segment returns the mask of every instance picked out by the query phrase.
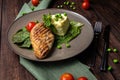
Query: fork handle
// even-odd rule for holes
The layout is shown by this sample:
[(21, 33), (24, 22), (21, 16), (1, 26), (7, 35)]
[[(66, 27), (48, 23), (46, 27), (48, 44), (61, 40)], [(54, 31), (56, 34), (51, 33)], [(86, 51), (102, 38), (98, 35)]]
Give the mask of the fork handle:
[(91, 61), (90, 66), (93, 66), (91, 67), (95, 66), (96, 58), (96, 56), (98, 52), (98, 45), (99, 35), (95, 35), (95, 37), (93, 41), (94, 45), (93, 46), (93, 59)]
[(106, 71), (107, 69), (107, 57), (108, 59), (107, 54), (108, 56), (107, 49), (107, 45), (105, 41), (104, 45), (104, 49), (102, 58), (100, 68), (101, 71)]

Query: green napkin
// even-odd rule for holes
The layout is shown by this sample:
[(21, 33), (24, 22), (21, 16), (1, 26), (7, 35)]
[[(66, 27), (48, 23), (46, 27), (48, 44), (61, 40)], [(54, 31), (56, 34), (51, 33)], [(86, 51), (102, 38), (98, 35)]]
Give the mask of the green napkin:
[[(89, 67), (83, 64), (79, 61), (75, 59), (71, 59), (63, 61), (55, 62), (37, 62), (28, 60), (21, 57), (20, 58), (20, 64), (24, 66), (37, 80), (59, 80), (60, 75), (66, 72), (68, 72), (72, 73), (75, 78), (76, 79), (81, 76), (85, 76), (89, 79), (87, 80), (97, 80), (93, 74), (89, 71)], [(31, 6), (32, 5), (28, 4), (25, 3), (19, 13), (17, 17), (16, 18), (16, 19), (22, 16), (23, 13), (27, 13), (32, 12), (31, 7)], [(42, 3), (37, 6), (39, 7), (35, 7), (34, 11), (35, 10), (38, 10), (47, 8), (48, 4), (51, 1), (49, 0), (43, 0), (40, 2)], [(46, 2), (47, 1), (49, 2)]]
[(88, 67), (77, 60), (75, 59), (71, 59), (63, 61), (55, 62), (50, 62), (46, 63), (38, 62), (30, 61), (21, 57), (20, 59), (20, 63), (31, 73), (32, 73), (32, 74), (36, 79), (41, 80), (59, 80), (61, 74), (66, 73), (64, 72), (68, 72), (72, 74), (73, 74), (73, 75), (75, 79), (75, 80), (79, 77), (81, 76), (85, 76), (89, 79), (87, 80), (97, 80), (94, 75), (90, 72)]
[(44, 9), (46, 9), (49, 5), (52, 0), (41, 0), (39, 5), (37, 7), (33, 6), (31, 2), (31, 0), (28, 4), (32, 9), (34, 7), (34, 11)]
[(23, 16), (24, 13), (27, 13), (32, 12), (32, 11), (28, 5), (29, 4), (25, 3), (18, 14), (16, 18), (17, 19), (22, 16)]

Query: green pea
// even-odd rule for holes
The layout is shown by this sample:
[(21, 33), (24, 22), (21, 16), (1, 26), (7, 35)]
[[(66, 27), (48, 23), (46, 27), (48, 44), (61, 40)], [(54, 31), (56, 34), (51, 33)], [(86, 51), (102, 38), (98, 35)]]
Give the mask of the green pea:
[(115, 47), (113, 50), (114, 53), (118, 52), (118, 51)]
[(67, 13), (64, 13), (64, 16), (67, 16)]
[(111, 52), (111, 50), (113, 49), (109, 48), (108, 47), (107, 52)]
[(72, 5), (76, 4), (74, 3), (76, 2), (71, 2)]
[(71, 8), (74, 10), (77, 8), (75, 7)]
[(67, 0), (66, 5), (69, 5), (70, 2), (68, 1)]
[(113, 61), (115, 64), (118, 63), (118, 59), (113, 59)]
[(59, 4), (57, 7), (58, 8), (60, 8)]
[(58, 18), (56, 16), (55, 21), (58, 21)]
[(68, 3), (66, 2), (65, 0), (64, 4)]
[(107, 70), (110, 71), (112, 70), (112, 67), (110, 66), (108, 66)]
[(63, 5), (60, 5), (60, 8), (63, 8)]
[(60, 49), (63, 47), (60, 45), (58, 45), (57, 48)]
[(68, 43), (66, 43), (66, 47), (69, 48), (70, 48), (70, 44)]
[(62, 18), (62, 15), (61, 14), (57, 14), (58, 18)]
[(74, 5), (70, 5), (70, 8), (74, 7), (72, 6)]

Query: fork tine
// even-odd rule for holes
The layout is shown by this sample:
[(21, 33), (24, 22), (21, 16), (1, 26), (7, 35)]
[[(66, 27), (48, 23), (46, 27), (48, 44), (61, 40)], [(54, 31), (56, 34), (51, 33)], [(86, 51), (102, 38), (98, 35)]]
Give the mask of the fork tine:
[(99, 23), (99, 27), (98, 31), (101, 32), (102, 23), (100, 21)]
[(97, 32), (101, 32), (102, 26), (102, 22), (96, 22), (95, 24), (94, 31)]

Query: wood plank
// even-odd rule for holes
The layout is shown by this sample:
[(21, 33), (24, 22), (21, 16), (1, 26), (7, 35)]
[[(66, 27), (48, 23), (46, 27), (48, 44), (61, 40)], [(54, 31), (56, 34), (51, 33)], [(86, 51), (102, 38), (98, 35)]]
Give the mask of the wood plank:
[(13, 0), (11, 1), (7, 0), (3, 0), (2, 6), (3, 4), (2, 11), (2, 28), (1, 33), (2, 31), (1, 40), (1, 46), (2, 44), (1, 51), (1, 59), (0, 61), (1, 67), (0, 69), (3, 71), (0, 71), (1, 75), (0, 78), (1, 78), (0, 80), (4, 80), (2, 79), (7, 80), (34, 80), (34, 77), (26, 70), (24, 69), (26, 68), (22, 68), (24, 67), (20, 65), (19, 60), (19, 56), (18, 56), (13, 52), (12, 52), (8, 46), (9, 45), (6, 45), (7, 42), (5, 38), (7, 31), (7, 30), (10, 25), (14, 20), (20, 9), (25, 1), (30, 1), (28, 0)]
[(2, 67), (1, 64), (2, 66), (1, 62), (2, 58), (1, 60), (1, 46), (2, 48), (1, 43), (1, 36), (2, 24), (2, 0), (0, 0), (0, 79), (3, 79), (1, 78), (2, 76), (2, 72), (1, 74), (2, 70)]
[[(0, 46), (1, 44), (1, 36), (2, 24), (2, 0), (0, 0)], [(1, 50), (1, 45), (0, 48)]]

